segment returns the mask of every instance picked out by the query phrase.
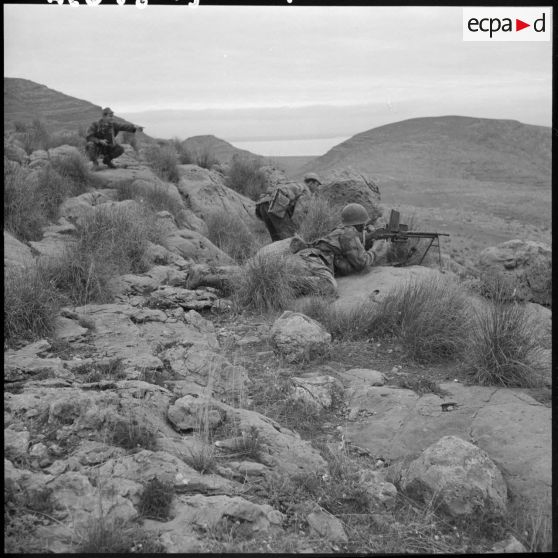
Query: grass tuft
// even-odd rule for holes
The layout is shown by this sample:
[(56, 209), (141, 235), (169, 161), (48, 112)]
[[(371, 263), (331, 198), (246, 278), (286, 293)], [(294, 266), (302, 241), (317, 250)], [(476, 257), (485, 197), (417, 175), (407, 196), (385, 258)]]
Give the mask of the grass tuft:
[(255, 254), (259, 246), (254, 236), (243, 222), (237, 218), (223, 210), (217, 210), (212, 212), (207, 216), (206, 221), (208, 232), (207, 238), (214, 244), (230, 256), (239, 263), (242, 263)]
[(324, 236), (332, 231), (340, 221), (340, 217), (339, 210), (331, 206), (327, 200), (321, 198), (313, 197), (308, 206), (308, 210), (305, 215), (301, 218), (298, 227), (298, 232), (306, 242), (312, 242)]
[(150, 166), (158, 177), (165, 181), (177, 183), (179, 179), (179, 175), (177, 166), (178, 162), (176, 151), (171, 145), (165, 145), (161, 146), (153, 145), (146, 149), (145, 156)]
[(249, 158), (237, 155), (234, 155), (226, 172), (225, 181), (226, 186), (245, 196), (255, 200), (267, 189), (267, 181), (265, 173), (261, 169), (262, 164), (260, 159), (253, 157)]
[(161, 521), (166, 521), (169, 517), (174, 494), (173, 486), (169, 483), (163, 482), (156, 478), (154, 478), (147, 483), (141, 495), (138, 510), (141, 516), (145, 518), (153, 519)]
[(471, 372), (473, 381), (481, 385), (496, 385), (510, 387), (540, 387), (543, 382), (540, 369), (541, 347), (537, 338), (534, 334), (535, 328), (525, 308), (518, 303), (502, 302), (496, 299), (488, 303), (488, 307), (476, 313), (470, 336), (470, 342), (467, 355), (467, 364)]

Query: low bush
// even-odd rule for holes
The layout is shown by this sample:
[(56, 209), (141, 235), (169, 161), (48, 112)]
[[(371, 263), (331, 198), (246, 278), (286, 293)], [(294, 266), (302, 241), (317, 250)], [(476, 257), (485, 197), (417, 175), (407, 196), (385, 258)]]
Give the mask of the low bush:
[(36, 195), (36, 183), (28, 172), (16, 163), (4, 158), (4, 227), (15, 236), (22, 240), (39, 240), (42, 236), (42, 228), (47, 222), (43, 209), (40, 197)]
[(237, 262), (242, 263), (255, 254), (259, 247), (254, 236), (243, 222), (239, 219), (223, 210), (217, 210), (210, 213), (205, 220), (208, 228), (207, 238), (214, 244), (230, 256)]
[(306, 242), (311, 242), (320, 238), (331, 232), (340, 222), (340, 214), (338, 210), (332, 207), (328, 201), (321, 198), (313, 197), (308, 204), (307, 212), (300, 218), (298, 225), (298, 232)]
[(177, 138), (173, 138), (171, 141), (171, 144), (174, 148), (177, 154), (178, 160), (180, 164), (195, 164), (196, 160), (195, 155), (189, 151), (181, 140)]
[(99, 186), (97, 180), (89, 170), (85, 157), (79, 153), (73, 152), (51, 159), (52, 168), (62, 177), (72, 185), (71, 195), (76, 196), (86, 192), (90, 186)]
[(138, 509), (141, 516), (145, 518), (161, 521), (168, 520), (172, 504), (174, 493), (172, 484), (163, 482), (155, 477), (146, 484), (140, 498)]
[(200, 473), (203, 474), (207, 474), (213, 472), (216, 467), (216, 452), (213, 446), (204, 443), (198, 450), (190, 450), (190, 454), (184, 457), (184, 461), (190, 466)]
[(476, 312), (470, 333), (467, 354), (467, 364), (471, 372), (473, 382), (482, 385), (497, 385), (509, 387), (533, 387), (540, 386), (542, 382), (540, 371), (541, 363), (541, 347), (535, 333), (536, 329), (524, 306), (516, 303), (496, 299), (487, 303), (487, 307)]
[(225, 182), (226, 186), (249, 198), (256, 200), (267, 188), (267, 181), (265, 173), (261, 169), (262, 164), (260, 159), (256, 158), (249, 158), (236, 154), (233, 157), (225, 175)]
[(113, 445), (129, 450), (140, 448), (154, 451), (156, 448), (156, 436), (154, 431), (147, 425), (140, 422), (137, 418), (131, 416), (127, 418), (114, 419), (109, 422), (106, 427), (109, 438), (109, 442)]
[(58, 289), (66, 294), (74, 304), (82, 305), (91, 302), (107, 302), (113, 299), (108, 285), (111, 279), (118, 275), (128, 273), (141, 273), (147, 270), (148, 264), (145, 257), (149, 241), (157, 243), (163, 242), (162, 234), (158, 227), (153, 214), (137, 205), (131, 206), (119, 206), (99, 207), (77, 223), (77, 241), (62, 258), (50, 262), (48, 272)]
[(30, 125), (28, 125), (22, 133), (18, 134), (18, 138), (22, 141), (24, 149), (28, 155), (37, 150), (48, 150), (50, 142), (50, 135), (44, 122), (39, 119), (35, 119)]
[(195, 164), (203, 168), (208, 169), (219, 163), (218, 159), (214, 155), (209, 147), (203, 147), (193, 154), (195, 158)]
[(148, 163), (158, 177), (165, 181), (176, 183), (179, 181), (179, 175), (177, 166), (178, 162), (176, 152), (172, 146), (168, 145), (160, 146), (154, 145), (147, 148), (145, 152), (145, 156)]
[(136, 181), (133, 185), (130, 183), (124, 183), (118, 186), (118, 197), (119, 201), (133, 199), (146, 206), (154, 212), (163, 211), (168, 211), (177, 219), (182, 210), (182, 206), (181, 199), (178, 194), (174, 195), (169, 185)]
[(47, 166), (39, 170), (36, 176), (36, 188), (35, 193), (40, 204), (45, 218), (50, 221), (55, 220), (58, 216), (59, 208), (64, 200), (74, 195), (74, 185), (68, 177), (62, 175), (54, 169), (51, 165)]
[(292, 283), (292, 279), (287, 259), (286, 257), (270, 256), (259, 255), (249, 260), (242, 268), (232, 287), (233, 291), (233, 300), (236, 307), (262, 312), (268, 312), (284, 310), (291, 304), (294, 299), (296, 291)]
[(5, 341), (9, 347), (21, 339), (31, 341), (53, 335), (56, 314), (61, 304), (61, 298), (53, 283), (42, 267), (32, 267), (20, 270), (7, 270), (4, 279), (4, 333)]

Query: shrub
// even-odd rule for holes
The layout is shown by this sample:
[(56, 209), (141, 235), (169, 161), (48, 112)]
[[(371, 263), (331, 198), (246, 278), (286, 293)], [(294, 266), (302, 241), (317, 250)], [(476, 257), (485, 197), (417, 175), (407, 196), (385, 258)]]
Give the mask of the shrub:
[(77, 133), (60, 132), (62, 133), (54, 133), (50, 135), (48, 143), (48, 149), (58, 147), (62, 145), (66, 145), (73, 146), (83, 151), (85, 147), (85, 142), (84, 137)]
[(86, 160), (81, 154), (75, 152), (57, 157), (51, 160), (52, 168), (72, 185), (71, 195), (79, 195), (87, 191), (88, 187), (97, 185), (96, 179), (89, 171)]
[(37, 150), (46, 150), (49, 148), (50, 136), (48, 131), (44, 122), (39, 119), (34, 119), (30, 126), (27, 126), (25, 131), (21, 134), (20, 138), (23, 144), (24, 149), (28, 155)]
[(185, 462), (197, 471), (202, 474), (210, 473), (214, 471), (216, 467), (216, 453), (214, 447), (204, 443), (198, 450), (194, 450), (190, 449), (190, 454), (184, 458)]
[(41, 203), (41, 199), (36, 194), (36, 185), (29, 174), (18, 164), (4, 158), (4, 228), (22, 240), (39, 240), (42, 236), (42, 227), (46, 224), (46, 220)]
[(467, 363), (471, 371), (473, 382), (483, 385), (499, 385), (509, 387), (532, 387), (541, 385), (540, 366), (541, 347), (535, 334), (536, 329), (524, 307), (517, 303), (503, 302), (497, 299), (489, 303), (487, 308), (475, 313), (467, 354)]
[(331, 232), (340, 221), (340, 216), (339, 211), (331, 206), (327, 200), (321, 198), (313, 197), (308, 206), (308, 210), (300, 220), (298, 227), (298, 232), (306, 242), (311, 242), (318, 239)]
[(219, 163), (218, 159), (214, 155), (209, 147), (204, 147), (199, 150), (195, 155), (195, 163), (202, 168), (211, 169), (211, 167)]
[(42, 267), (33, 267), (22, 270), (9, 270), (5, 273), (4, 296), (5, 305), (4, 310), (4, 334), (6, 343), (10, 346), (19, 339), (23, 339), (32, 341), (52, 335), (57, 312), (62, 302), (59, 294)]
[(208, 232), (207, 238), (214, 244), (230, 256), (237, 262), (242, 263), (254, 254), (258, 248), (255, 238), (244, 223), (239, 219), (223, 210), (217, 210), (212, 212), (207, 216), (206, 221)]
[(260, 159), (256, 158), (248, 158), (237, 154), (232, 157), (231, 162), (226, 172), (225, 179), (226, 186), (238, 192), (243, 195), (255, 200), (267, 189), (267, 181), (265, 173), (261, 169), (262, 164)]
[(49, 220), (55, 220), (58, 216), (58, 211), (60, 206), (64, 200), (73, 195), (74, 191), (74, 185), (69, 178), (60, 174), (50, 165), (39, 170), (37, 174), (36, 187), (36, 194), (44, 215)]
[(458, 285), (443, 277), (434, 276), (418, 282), (411, 282), (390, 292), (379, 305), (369, 329), (377, 331), (379, 335), (394, 335), (399, 338), (408, 356), (419, 363), (427, 363), (450, 358), (460, 355), (464, 348), (469, 324), (468, 311), (469, 302)]
[(118, 186), (118, 198), (120, 202), (127, 199), (133, 199), (146, 206), (153, 211), (169, 211), (177, 220), (182, 210), (181, 198), (173, 195), (171, 188), (165, 184), (160, 184), (137, 181), (133, 184), (126, 182)]
[(171, 144), (174, 148), (177, 154), (178, 160), (180, 164), (195, 164), (196, 160), (195, 159), (195, 155), (188, 150), (182, 141), (176, 137), (171, 140)]
[(236, 307), (245, 308), (261, 312), (278, 311), (286, 309), (292, 302), (295, 296), (295, 289), (291, 281), (291, 277), (287, 257), (269, 256), (259, 255), (249, 260), (242, 268), (233, 287), (233, 297)]
[(131, 523), (126, 523), (121, 520), (109, 521), (106, 518), (102, 517), (93, 521), (82, 536), (83, 539), (78, 549), (78, 553), (90, 554), (111, 553), (117, 554), (138, 553), (159, 553), (164, 552), (164, 546), (156, 541), (153, 540), (153, 536), (141, 530), (138, 526)]
[(113, 419), (108, 423), (107, 428), (111, 444), (130, 450), (135, 449), (139, 447), (145, 449), (154, 451), (156, 448), (156, 439), (155, 432), (149, 426), (142, 424), (135, 418), (131, 416), (126, 419)]
[(179, 175), (177, 165), (177, 155), (173, 147), (168, 145), (160, 146), (153, 145), (147, 149), (145, 155), (148, 162), (158, 177), (165, 181), (177, 183), (179, 179)]
[(118, 275), (128, 273), (141, 273), (146, 271), (148, 265), (145, 256), (149, 242), (162, 243), (162, 237), (152, 213), (137, 206), (113, 206), (105, 207), (101, 206), (77, 222), (77, 243), (68, 249), (62, 258), (50, 262), (48, 272), (57, 287), (69, 296), (73, 303), (82, 305), (92, 301), (101, 302), (110, 301), (112, 297), (109, 287), (109, 281)]
[(153, 519), (161, 521), (168, 520), (174, 494), (173, 487), (170, 483), (166, 483), (154, 478), (147, 483), (141, 495), (138, 510), (141, 515), (145, 518)]

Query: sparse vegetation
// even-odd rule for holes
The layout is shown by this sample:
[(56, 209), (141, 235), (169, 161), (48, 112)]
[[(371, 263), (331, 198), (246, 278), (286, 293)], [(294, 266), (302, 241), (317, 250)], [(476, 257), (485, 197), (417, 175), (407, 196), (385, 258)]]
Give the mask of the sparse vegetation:
[(292, 285), (288, 263), (285, 257), (259, 255), (249, 260), (242, 268), (238, 278), (234, 285), (233, 300), (238, 308), (245, 308), (257, 311), (266, 312), (284, 310), (292, 303), (295, 295), (295, 289)]
[(149, 425), (143, 424), (134, 416), (130, 416), (126, 418), (112, 419), (106, 426), (106, 428), (110, 443), (128, 450), (139, 448), (151, 450), (155, 450), (156, 446), (156, 438), (155, 433)]
[(86, 192), (89, 187), (98, 185), (97, 181), (88, 168), (86, 160), (82, 155), (76, 152), (71, 152), (51, 159), (52, 168), (62, 177), (68, 181), (73, 186), (69, 194), (75, 196)]
[(165, 184), (158, 184), (136, 181), (132, 184), (128, 182), (118, 186), (118, 197), (119, 201), (132, 199), (146, 206), (154, 212), (163, 211), (169, 211), (177, 220), (182, 209), (182, 203), (178, 193), (175, 196), (170, 186)]
[(107, 361), (97, 361), (90, 365), (83, 365), (75, 369), (75, 374), (83, 377), (83, 381), (89, 383), (105, 380), (117, 381), (126, 378), (126, 374), (125, 372), (122, 358), (117, 358), (115, 359), (110, 359)]
[(300, 220), (298, 227), (298, 232), (306, 242), (312, 242), (331, 232), (340, 222), (340, 215), (339, 210), (332, 207), (327, 200), (321, 198), (313, 197), (308, 205), (308, 210)]
[(267, 181), (265, 173), (261, 170), (262, 162), (257, 158), (248, 158), (235, 154), (226, 172), (225, 181), (226, 186), (238, 192), (243, 195), (255, 200), (267, 189)]
[(119, 206), (100, 207), (81, 219), (77, 225), (77, 243), (69, 248), (63, 258), (49, 262), (49, 275), (59, 290), (63, 292), (76, 304), (85, 304), (92, 301), (106, 302), (112, 299), (108, 283), (115, 276), (125, 273), (140, 273), (146, 270), (145, 255), (149, 241), (159, 243), (163, 242), (153, 214), (141, 207), (132, 205), (123, 207)]
[(34, 119), (30, 125), (26, 126), (24, 131), (19, 136), (19, 138), (22, 142), (25, 150), (28, 155), (37, 150), (47, 150), (49, 147), (50, 135), (44, 122), (39, 119)]
[(196, 164), (195, 155), (189, 151), (181, 140), (177, 138), (172, 138), (171, 143), (175, 150), (177, 154), (178, 160), (180, 164)]
[(471, 328), (467, 362), (471, 372), (473, 382), (482, 385), (497, 385), (509, 387), (536, 387), (541, 385), (542, 381), (540, 366), (541, 347), (535, 334), (536, 330), (524, 307), (517, 303), (497, 298), (488, 303), (488, 307), (477, 311)]
[(160, 481), (157, 477), (149, 481), (145, 486), (140, 498), (138, 510), (142, 517), (162, 521), (168, 520), (172, 504), (174, 493), (173, 486), (169, 483)]
[(200, 473), (203, 474), (207, 474), (213, 472), (216, 466), (216, 452), (214, 447), (206, 443), (205, 443), (196, 450), (190, 450), (189, 454), (184, 457), (184, 461), (190, 466)]
[(214, 155), (209, 147), (203, 147), (197, 151), (194, 155), (195, 159), (195, 164), (203, 168), (207, 169), (211, 169), (211, 167), (219, 163), (218, 159)]
[(217, 210), (210, 213), (205, 220), (208, 228), (208, 233), (207, 238), (236, 261), (242, 263), (255, 254), (259, 247), (255, 237), (241, 220), (223, 210)]
[(146, 148), (145, 157), (155, 173), (158, 177), (165, 181), (177, 183), (179, 179), (179, 175), (177, 166), (178, 162), (176, 152), (172, 146), (168, 145), (159, 146), (153, 145)]
[(57, 312), (61, 301), (60, 293), (56, 290), (55, 286), (41, 267), (32, 266), (21, 270), (11, 269), (6, 271), (4, 289), (4, 334), (5, 342), (10, 346), (22, 339), (31, 341), (52, 335)]

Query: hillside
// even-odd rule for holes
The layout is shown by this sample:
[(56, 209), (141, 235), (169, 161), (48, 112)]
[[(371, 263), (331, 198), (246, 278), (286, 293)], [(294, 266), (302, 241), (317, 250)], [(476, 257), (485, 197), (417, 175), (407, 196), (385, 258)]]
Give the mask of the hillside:
[(325, 176), (335, 169), (350, 167), (373, 176), (380, 188), (385, 206), (398, 208), (424, 226), (441, 228), (453, 234), (449, 244), (456, 253), (464, 250), (481, 249), (492, 242), (501, 242), (515, 237), (550, 242), (551, 206), (551, 128), (523, 124), (517, 121), (486, 119), (457, 116), (412, 119), (379, 127), (356, 135), (301, 168), (298, 175), (311, 171)]
[(254, 154), (249, 151), (237, 148), (226, 141), (211, 135), (201, 135), (188, 138), (182, 142), (185, 147), (188, 151), (200, 153), (201, 152), (209, 152), (221, 162), (224, 163), (230, 162), (233, 156), (237, 155), (245, 157), (261, 157), (258, 155)]
[[(99, 119), (102, 107), (87, 101), (70, 96), (29, 80), (18, 78), (4, 78), (4, 127), (6, 131), (12, 128), (15, 122), (31, 123), (35, 118), (44, 121), (49, 131), (54, 132), (68, 131), (75, 132), (80, 128), (85, 128), (94, 121)], [(116, 115), (116, 120), (122, 122), (126, 121)], [(142, 134), (143, 139), (150, 140), (149, 136)], [(115, 106), (112, 110), (118, 110)]]

